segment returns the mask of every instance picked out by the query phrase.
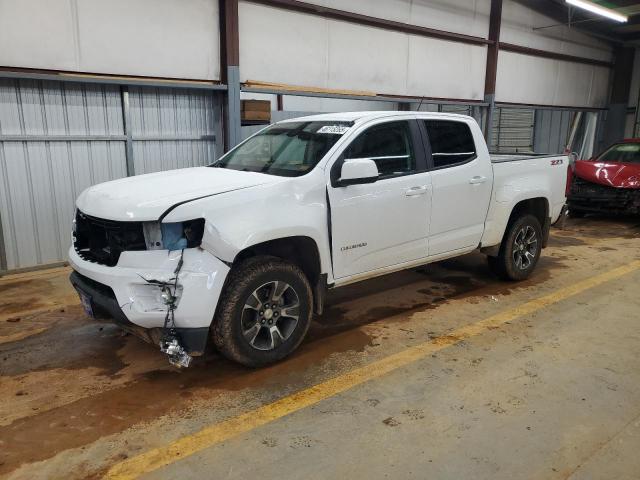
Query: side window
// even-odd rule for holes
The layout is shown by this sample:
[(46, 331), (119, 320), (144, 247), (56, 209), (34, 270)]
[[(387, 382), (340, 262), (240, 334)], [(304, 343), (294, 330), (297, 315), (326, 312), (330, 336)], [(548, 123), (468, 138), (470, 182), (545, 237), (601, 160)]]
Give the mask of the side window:
[(474, 158), (476, 154), (475, 146), (472, 134), (469, 127), (466, 123), (457, 121), (437, 120), (424, 120), (431, 147), (435, 169), (463, 163)]
[(376, 162), (381, 177), (411, 173), (416, 171), (416, 158), (412, 143), (410, 125), (406, 120), (381, 124), (371, 127), (354, 140), (344, 153), (344, 159), (370, 158)]

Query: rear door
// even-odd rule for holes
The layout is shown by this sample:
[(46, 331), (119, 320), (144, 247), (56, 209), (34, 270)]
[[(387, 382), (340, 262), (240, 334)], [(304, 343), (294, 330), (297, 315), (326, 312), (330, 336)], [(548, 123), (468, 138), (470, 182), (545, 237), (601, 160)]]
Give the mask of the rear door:
[[(335, 279), (343, 278), (372, 271), (426, 257), (428, 253), (428, 228), (431, 200), (431, 183), (418, 124), (416, 120), (387, 121), (370, 126), (352, 141), (331, 168), (331, 181), (328, 190), (331, 212), (332, 247)], [(369, 158), (376, 162), (380, 175), (376, 182), (339, 187), (337, 183), (344, 159)]]
[(423, 133), (426, 137), (427, 149), (430, 154), (432, 173), (431, 177), (433, 192), (429, 244), (429, 255), (433, 256), (456, 250), (474, 248), (479, 245), (484, 229), (484, 224), (491, 195), (493, 170), (484, 148), (479, 154), (477, 146), (483, 139), (475, 138), (469, 125), (464, 120), (434, 119), (420, 120)]

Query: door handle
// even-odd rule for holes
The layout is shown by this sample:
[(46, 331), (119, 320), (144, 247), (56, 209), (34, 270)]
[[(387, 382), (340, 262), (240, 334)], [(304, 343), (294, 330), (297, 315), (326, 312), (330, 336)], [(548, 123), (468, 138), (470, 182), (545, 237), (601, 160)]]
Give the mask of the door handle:
[(469, 184), (473, 184), (472, 185), (485, 183), (487, 181), (487, 177), (481, 176), (474, 176), (469, 180)]
[(426, 193), (427, 191), (427, 187), (425, 186), (415, 186), (406, 190), (405, 195), (408, 196), (413, 196), (422, 195)]

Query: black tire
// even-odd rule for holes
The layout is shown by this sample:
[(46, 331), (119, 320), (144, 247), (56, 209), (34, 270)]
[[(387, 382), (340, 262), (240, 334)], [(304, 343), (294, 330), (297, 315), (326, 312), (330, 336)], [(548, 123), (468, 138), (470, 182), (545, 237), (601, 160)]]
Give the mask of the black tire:
[(542, 245), (542, 229), (539, 221), (534, 215), (526, 214), (510, 222), (504, 237), (497, 257), (488, 256), (488, 263), (491, 270), (499, 277), (505, 280), (518, 281), (528, 278), (535, 268), (540, 256)]
[[(274, 257), (261, 256), (250, 258), (232, 270), (219, 302), (212, 329), (212, 339), (217, 349), (226, 357), (245, 366), (254, 367), (264, 366), (278, 361), (289, 355), (300, 345), (310, 327), (312, 312), (312, 292), (309, 282), (302, 270), (297, 266)], [(283, 288), (283, 292), (274, 301), (274, 290)]]

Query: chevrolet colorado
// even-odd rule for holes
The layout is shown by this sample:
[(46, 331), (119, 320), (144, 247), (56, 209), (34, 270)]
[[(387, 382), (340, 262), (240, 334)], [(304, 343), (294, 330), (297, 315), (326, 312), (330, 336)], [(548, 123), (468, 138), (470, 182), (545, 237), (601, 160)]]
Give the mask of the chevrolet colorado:
[(78, 197), (69, 258), (73, 271), (71, 279), (88, 314), (112, 319), (123, 327), (159, 345), (173, 364), (187, 366), (192, 356), (203, 354), (209, 339), (224, 356), (247, 366), (261, 366), (283, 359), (299, 346), (309, 327), (313, 313), (321, 314), (327, 289), (479, 250), (487, 255), (491, 269), (505, 279), (522, 280), (531, 274), (547, 241), (550, 224), (558, 219), (564, 206), (568, 162), (565, 156), (490, 156), (479, 126), (471, 117), (451, 114), (408, 112), (357, 112), (309, 116), (276, 123), (258, 132), (211, 165), (126, 178), (90, 187)]

